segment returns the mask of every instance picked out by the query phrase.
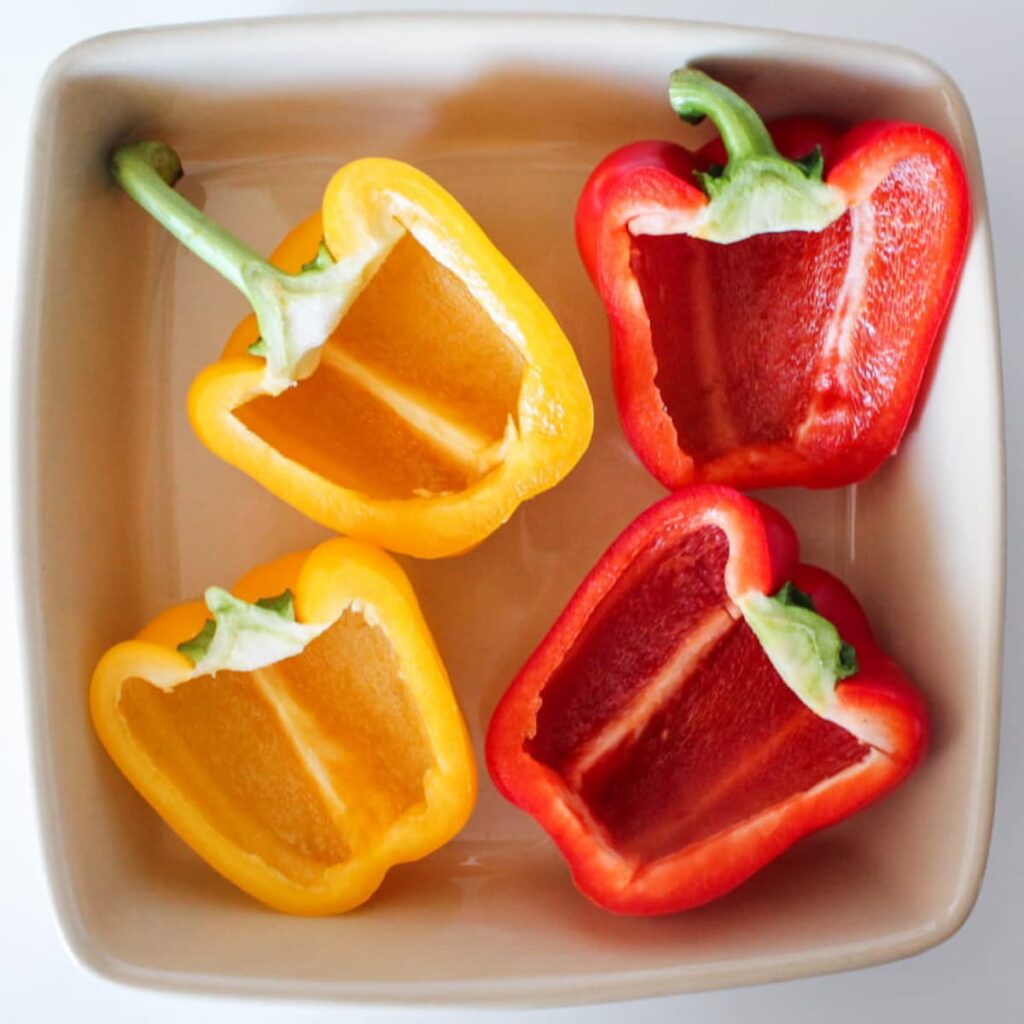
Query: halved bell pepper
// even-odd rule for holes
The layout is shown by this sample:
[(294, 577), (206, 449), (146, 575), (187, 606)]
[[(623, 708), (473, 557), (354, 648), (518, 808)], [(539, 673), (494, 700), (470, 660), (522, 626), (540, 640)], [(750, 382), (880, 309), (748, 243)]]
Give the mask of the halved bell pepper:
[(296, 508), (332, 529), (420, 558), (452, 555), (476, 545), (510, 517), (520, 503), (559, 482), (572, 468), (588, 446), (594, 420), (590, 396), (572, 348), (544, 303), (449, 194), (415, 168), (391, 159), (360, 159), (338, 170), (326, 188), (321, 216), (311, 218), (289, 235), (271, 264), (201, 214), (170, 186), (182, 175), (177, 155), (161, 142), (140, 142), (117, 149), (111, 168), (118, 183), (182, 242), (242, 291), (255, 309), (254, 321), (237, 332), (222, 359), (197, 376), (189, 397), (190, 420), (205, 445)]
[(507, 798), (539, 820), (565, 855), (577, 887), (596, 904), (618, 913), (652, 915), (692, 908), (726, 894), (802, 837), (866, 806), (906, 778), (924, 754), (929, 729), (923, 702), (897, 665), (877, 647), (863, 612), (846, 587), (823, 570), (799, 563), (796, 535), (780, 514), (728, 488), (707, 484), (682, 490), (647, 510), (617, 539), (583, 583), (499, 703), (487, 732), (487, 761), (493, 780)]
[(625, 146), (605, 159), (590, 176), (577, 207), (578, 248), (608, 312), (612, 338), (614, 383), (621, 421), (631, 444), (648, 469), (669, 489), (702, 480), (744, 488), (790, 485), (829, 487), (860, 481), (875, 471), (900, 444), (963, 263), (970, 224), (970, 195), (961, 162), (948, 142), (924, 126), (892, 121), (866, 122), (844, 132), (821, 120), (793, 119), (766, 126), (740, 96), (693, 68), (672, 74), (669, 99), (680, 117), (694, 123), (709, 116), (721, 137), (695, 153), (669, 142), (643, 142)]
[(369, 899), (393, 864), (419, 859), (454, 837), (468, 817), (475, 799), (476, 775), (471, 745), (444, 668), (405, 574), (387, 554), (351, 539), (332, 539), (311, 550), (272, 561), (242, 577), (232, 592), (210, 587), (205, 598), (162, 613), (133, 640), (115, 645), (99, 661), (91, 683), (91, 715), (101, 742), (126, 777), (181, 838), (222, 875), (259, 900), (284, 912), (312, 915), (343, 912)]

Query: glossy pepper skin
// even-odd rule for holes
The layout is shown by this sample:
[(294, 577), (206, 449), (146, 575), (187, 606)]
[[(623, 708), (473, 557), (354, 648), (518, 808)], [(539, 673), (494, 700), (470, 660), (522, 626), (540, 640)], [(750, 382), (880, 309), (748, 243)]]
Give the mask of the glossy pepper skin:
[[(642, 514), (608, 549), (506, 692), (491, 719), (486, 748), (489, 771), (500, 792), (539, 822), (557, 843), (581, 892), (601, 907), (621, 914), (654, 915), (695, 908), (732, 890), (806, 834), (846, 818), (901, 783), (923, 757), (929, 728), (923, 702), (896, 663), (877, 647), (864, 613), (848, 589), (824, 570), (800, 564), (795, 533), (777, 512), (721, 485), (697, 485), (671, 495)], [(857, 670), (819, 693), (789, 667), (790, 683), (774, 667), (786, 663), (785, 643), (763, 645), (749, 623), (761, 621), (753, 613), (788, 580), (812, 599), (816, 610), (856, 652)]]
[(636, 453), (655, 476), (671, 490), (693, 482), (715, 482), (743, 488), (782, 486), (832, 487), (864, 480), (895, 452), (906, 429), (932, 349), (952, 298), (965, 254), (970, 225), (970, 195), (962, 165), (948, 141), (924, 126), (894, 121), (863, 122), (844, 132), (828, 121), (797, 117), (765, 126), (741, 97), (692, 68), (674, 73), (669, 90), (674, 109), (686, 120), (712, 119), (722, 136), (694, 153), (669, 141), (627, 144), (600, 162), (583, 189), (576, 214), (577, 247), (607, 310), (611, 332), (615, 394), (623, 427)]
[[(351, 539), (335, 539), (253, 569), (228, 592), (207, 591), (209, 610), (227, 604), (241, 613), (243, 626), (237, 629), (218, 611), (217, 631), (226, 630), (231, 647), (229, 660), (213, 667), (189, 646), (209, 617), (208, 607), (200, 600), (168, 609), (131, 640), (108, 649), (94, 672), (90, 693), (92, 720), (101, 742), (124, 775), (176, 833), (219, 873), (255, 898), (282, 912), (305, 915), (334, 914), (356, 907), (370, 897), (393, 865), (421, 858), (450, 840), (467, 820), (476, 796), (475, 764), (467, 732), (444, 667), (405, 574), (387, 554)], [(286, 596), (293, 604), (295, 619), (280, 628), (301, 634), (281, 656), (266, 664), (265, 631), (256, 630), (255, 664), (244, 621), (261, 598)], [(277, 615), (257, 608), (254, 614), (277, 629)]]
[(325, 527), (423, 559), (453, 555), (475, 546), (508, 519), (521, 502), (555, 485), (570, 471), (588, 446), (594, 420), (590, 396), (571, 345), (542, 301), (457, 202), (429, 177), (409, 165), (390, 159), (362, 158), (338, 170), (325, 189), (321, 213), (298, 225), (277, 250), (271, 264), (195, 210), (171, 186), (182, 175), (177, 155), (158, 142), (142, 142), (119, 148), (112, 161), (114, 178), (169, 230), (240, 289), (254, 308), (254, 316), (234, 334), (222, 358), (198, 375), (189, 394), (189, 415), (195, 431), (210, 450)]

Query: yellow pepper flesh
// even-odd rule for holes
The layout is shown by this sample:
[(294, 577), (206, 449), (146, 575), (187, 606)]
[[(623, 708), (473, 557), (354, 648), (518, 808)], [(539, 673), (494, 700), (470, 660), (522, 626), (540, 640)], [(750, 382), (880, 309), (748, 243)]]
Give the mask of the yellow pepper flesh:
[(356, 540), (333, 539), (308, 552), (284, 557), (250, 572), (232, 590), (248, 603), (291, 589), (298, 622), (330, 624), (296, 656), (248, 672), (226, 671), (195, 677), (193, 662), (175, 648), (200, 630), (208, 613), (202, 601), (185, 604), (161, 614), (133, 640), (111, 647), (95, 669), (90, 692), (92, 719), (103, 745), (126, 777), (184, 841), (225, 877), (256, 898), (283, 912), (312, 915), (343, 912), (367, 900), (392, 865), (421, 858), (451, 839), (465, 823), (475, 801), (476, 771), (468, 736), (443, 665), (406, 576), (389, 556)]

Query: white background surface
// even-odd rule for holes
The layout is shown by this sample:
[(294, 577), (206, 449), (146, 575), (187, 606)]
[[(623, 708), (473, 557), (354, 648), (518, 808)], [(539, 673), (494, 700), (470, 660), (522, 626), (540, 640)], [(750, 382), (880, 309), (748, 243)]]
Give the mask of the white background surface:
[[(995, 830), (986, 880), (977, 907), (960, 933), (941, 947), (908, 961), (839, 976), (740, 990), (614, 1006), (531, 1013), (534, 1020), (598, 1022), (683, 1020), (697, 1024), (729, 1021), (784, 1022), (1014, 1022), (1024, 1019), (1024, 888), (1020, 880), (1024, 854), (1024, 700), (1014, 685), (1024, 643), (1020, 630), (1022, 557), (1015, 525), (1024, 470), (1024, 412), (1015, 400), (1024, 368), (1018, 341), (1024, 328), (1020, 297), (1024, 279), (1024, 207), (1019, 194), (1024, 175), (1024, 122), (1020, 84), (1024, 26), (1019, 0), (977, 0), (929, 4), (904, 0), (738, 0), (698, 3), (687, 0), (592, 0), (588, 2), (475, 4), (446, 0), (443, 9), (547, 10), (668, 16), (784, 28), (904, 45), (941, 64), (959, 84), (974, 115), (985, 167), (996, 252), (1004, 352), (1009, 484), (1009, 567), (1002, 755)], [(0, 615), (0, 645), (10, 665), (0, 695), (0, 928), (0, 1019), (7, 1021), (191, 1021), (366, 1021), (519, 1020), (527, 1014), (375, 1011), (311, 1004), (271, 1004), (165, 995), (123, 988), (93, 977), (73, 962), (58, 934), (42, 872), (29, 767), (19, 640), (10, 614)], [(0, 367), (5, 395), (13, 395), (10, 377), (23, 186), (31, 110), (39, 78), (50, 60), (75, 41), (101, 32), (162, 22), (353, 9), (427, 9), (438, 5), (407, 0), (394, 4), (349, 4), (270, 0), (180, 0), (160, 11), (123, 0), (95, 0), (90, 4), (59, 2), (10, 5), (0, 31), (0, 119), (7, 143), (0, 165)], [(15, 609), (9, 502), (0, 503), (0, 609)], [(1, 479), (10, 480), (10, 446), (0, 443)]]

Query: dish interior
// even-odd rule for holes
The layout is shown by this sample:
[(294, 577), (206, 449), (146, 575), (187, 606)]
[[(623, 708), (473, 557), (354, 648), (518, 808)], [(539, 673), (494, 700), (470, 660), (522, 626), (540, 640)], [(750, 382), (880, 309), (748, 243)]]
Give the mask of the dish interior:
[[(75, 951), (106, 974), (146, 984), (381, 1001), (576, 1001), (628, 997), (776, 978), (886, 960), (938, 942), (962, 921), (977, 891), (989, 827), (1001, 605), (1001, 469), (998, 369), (983, 202), (974, 140), (958, 97), (940, 73), (911, 57), (836, 43), (704, 26), (639, 22), (360, 18), (216, 26), (103, 39), (72, 54), (51, 77), (43, 108), (40, 180), (29, 281), (64, 281), (59, 291), (30, 284), (23, 375), (25, 589), (44, 825), (58, 909)], [(372, 902), (349, 915), (316, 921), (275, 915), (231, 887), (195, 857), (136, 795), (105, 756), (88, 725), (85, 691), (98, 655), (167, 607), (327, 534), (200, 446), (185, 420), (186, 390), (248, 310), (230, 286), (176, 245), (103, 177), (104, 154), (126, 136), (165, 138), (179, 150), (187, 172), (178, 189), (255, 248), (268, 253), (293, 226), (316, 211), (328, 177), (344, 162), (365, 155), (395, 156), (415, 164), (452, 192), (548, 303), (575, 345), (597, 406), (591, 449), (564, 484), (526, 504), (490, 539), (457, 559), (405, 560), (481, 755), (482, 734), (498, 698), (609, 542), (662, 492), (625, 443), (612, 396), (605, 315), (575, 253), (574, 205), (589, 169), (629, 139), (669, 137), (694, 145), (708, 136), (673, 117), (664, 95), (668, 71), (687, 60), (727, 79), (768, 116), (802, 111), (801, 83), (813, 79), (816, 111), (852, 121), (881, 116), (922, 121), (947, 134), (965, 155), (977, 198), (975, 235), (955, 306), (916, 417), (897, 458), (857, 489), (767, 494), (797, 525), (806, 558), (840, 574), (860, 596), (882, 641), (921, 687), (934, 719), (934, 749), (915, 778), (880, 804), (800, 844), (726, 899), (684, 915), (640, 921), (600, 912), (574, 890), (564, 863), (531, 819), (503, 801), (483, 774), (476, 812), (459, 838), (421, 862), (395, 867)], [(395, 296), (382, 294), (402, 328), (394, 355), (465, 430), (500, 439), (515, 402), (521, 368), (482, 328), (453, 348), (433, 306), (420, 319)], [(461, 485), (466, 469), (445, 457), (401, 456), (383, 473), (387, 445), (413, 453), (409, 422), (385, 410), (344, 425), (326, 472), (347, 480), (372, 471), (384, 496)], [(309, 403), (308, 431), (288, 442), (274, 413), (253, 404), (240, 413), (277, 443), (301, 446), (335, 425), (318, 413), (317, 389), (347, 389), (352, 379), (327, 368), (283, 400)], [(388, 339), (360, 333), (362, 366), (373, 366)], [(504, 396), (498, 406), (477, 401), (483, 377)], [(392, 259), (420, 260), (410, 241)], [(381, 783), (398, 803), (415, 795)]]

